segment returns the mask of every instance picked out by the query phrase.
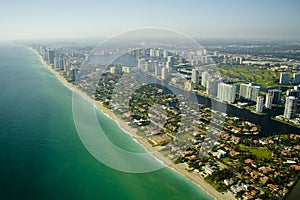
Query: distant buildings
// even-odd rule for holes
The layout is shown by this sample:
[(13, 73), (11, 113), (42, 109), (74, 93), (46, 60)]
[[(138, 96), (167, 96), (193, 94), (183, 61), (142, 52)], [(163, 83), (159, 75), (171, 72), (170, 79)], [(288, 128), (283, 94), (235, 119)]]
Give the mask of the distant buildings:
[(113, 74), (121, 74), (122, 72), (122, 68), (121, 67), (111, 66), (110, 69), (110, 73)]
[(161, 58), (163, 53), (162, 49), (156, 49), (155, 52), (155, 56), (159, 58), (160, 56)]
[(243, 57), (237, 57), (225, 56), (223, 62), (225, 64), (242, 64), (243, 62)]
[(260, 89), (262, 87), (258, 86), (255, 86), (250, 83), (248, 84), (241, 84), (240, 86), (240, 90), (239, 94), (241, 99), (245, 99), (247, 100), (256, 102), (257, 100), (258, 95), (259, 97)]
[(122, 72), (126, 73), (130, 73), (131, 71), (131, 67), (126, 66), (122, 66)]
[(163, 58), (167, 58), (169, 56), (169, 52), (165, 50), (163, 52)]
[(199, 82), (199, 71), (196, 69), (194, 69), (193, 68), (192, 73), (191, 79), (194, 84), (198, 84)]
[(258, 95), (257, 99), (256, 103), (257, 101), (256, 106), (256, 112), (262, 113), (263, 111), (264, 101), (264, 97), (263, 96), (259, 96)]
[(234, 103), (235, 102), (236, 92), (236, 86), (231, 85), (229, 84), (223, 83), (219, 83), (218, 85), (218, 89), (217, 96), (220, 100), (230, 103)]
[(297, 108), (298, 98), (297, 98), (293, 96), (288, 96), (290, 97), (286, 97), (286, 100), (284, 114), (284, 118), (289, 119), (291, 119), (295, 117), (297, 113)]
[(288, 72), (282, 72), (281, 74), (280, 72), (280, 76), (279, 83), (282, 84), (289, 84), (290, 78), (290, 73)]
[(46, 56), (47, 58), (46, 51), (46, 47), (42, 45), (39, 46), (39, 51), (43, 58), (45, 58), (47, 61), (47, 59)]
[(155, 49), (150, 49), (150, 57), (154, 57), (155, 55)]

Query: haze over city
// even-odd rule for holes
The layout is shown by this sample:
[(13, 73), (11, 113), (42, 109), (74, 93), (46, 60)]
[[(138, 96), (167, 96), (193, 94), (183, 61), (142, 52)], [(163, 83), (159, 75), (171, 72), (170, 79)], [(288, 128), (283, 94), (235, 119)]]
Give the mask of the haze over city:
[(184, 33), (196, 38), (255, 39), (299, 39), (300, 31), (299, 21), (300, 17), (299, 9), (300, 3), (298, 0), (276, 1), (267, 0), (263, 1), (256, 0), (252, 1), (239, 1), (235, 0), (227, 1), (199, 1), (195, 0), (185, 1), (161, 1), (157, 0), (149, 1), (140, 1), (136, 0), (126, 1), (98, 1), (94, 0), (82, 1), (60, 1), (56, 0), (48, 1), (38, 1), (34, 0), (24, 1), (2, 1), (0, 9), (0, 21), (1, 27), (0, 36), (0, 40), (30, 39), (69, 38), (88, 38), (109, 37), (124, 31), (142, 27), (159, 27), (173, 29)]
[(300, 25), (300, 0), (255, 0), (251, 1), (231, 0), (200, 1), (195, 0), (181, 1), (109, 0), (63, 1), (13, 0), (0, 2), (0, 164), (0, 199), (91, 199), (154, 200), (168, 199), (235, 200), (245, 199), (292, 200), (299, 199), (300, 193)]

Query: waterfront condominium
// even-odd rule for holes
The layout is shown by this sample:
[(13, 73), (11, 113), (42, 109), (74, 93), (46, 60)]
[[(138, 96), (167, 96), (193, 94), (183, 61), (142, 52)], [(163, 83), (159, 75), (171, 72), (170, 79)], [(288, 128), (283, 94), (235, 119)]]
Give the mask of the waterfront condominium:
[(247, 100), (256, 102), (257, 100), (258, 95), (259, 97), (260, 89), (262, 87), (258, 86), (255, 86), (250, 83), (248, 84), (241, 84), (240, 87), (239, 96), (240, 94), (240, 99), (245, 99)]
[(268, 109), (272, 109), (273, 95), (269, 93), (267, 93), (266, 96), (265, 107)]
[(224, 83), (219, 83), (218, 86), (218, 90), (217, 97), (221, 100), (229, 103), (233, 103), (235, 102), (236, 92), (236, 86)]
[(213, 97), (217, 97), (218, 89), (218, 84), (222, 82), (222, 80), (217, 78), (210, 78), (207, 82), (207, 86), (206, 91), (208, 95)]
[(47, 57), (48, 59), (47, 58), (48, 63), (54, 65), (55, 51), (50, 49), (48, 49)]
[(256, 108), (256, 112), (262, 113), (263, 111), (264, 103), (263, 105), (264, 101), (264, 97), (262, 96), (258, 96), (257, 99)]
[(282, 91), (278, 89), (270, 89), (272, 90), (268, 90), (268, 94), (272, 96), (273, 96), (272, 104), (273, 102), (273, 104), (277, 104), (280, 103), (281, 99), (281, 95)]
[(291, 119), (295, 117), (297, 113), (297, 108), (298, 98), (297, 98), (293, 96), (289, 96), (285, 98), (287, 99), (286, 100), (284, 114), (284, 118), (289, 119)]

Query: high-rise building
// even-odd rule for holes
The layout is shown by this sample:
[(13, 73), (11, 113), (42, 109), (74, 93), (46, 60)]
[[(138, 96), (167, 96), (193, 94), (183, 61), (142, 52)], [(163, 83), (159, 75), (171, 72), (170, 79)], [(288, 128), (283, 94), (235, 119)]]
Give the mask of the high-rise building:
[(64, 72), (69, 72), (70, 68), (70, 64), (68, 60), (66, 60), (64, 66)]
[(60, 58), (60, 70), (64, 70), (64, 66), (66, 62), (66, 59), (61, 57)]
[(204, 71), (203, 73), (202, 71), (201, 78), (201, 85), (206, 88), (207, 86), (207, 82), (210, 76), (210, 74), (208, 72)]
[(207, 86), (206, 90), (207, 94), (213, 97), (216, 97), (218, 92), (218, 84), (222, 82), (222, 80), (214, 78), (212, 78), (207, 81)]
[(240, 87), (239, 93), (240, 99), (245, 98), (243, 99), (248, 99), (250, 95), (248, 89), (249, 91), (248, 86), (248, 84), (241, 84)]
[(284, 114), (284, 118), (289, 119), (291, 119), (295, 117), (297, 113), (297, 108), (298, 98), (297, 98), (293, 96), (288, 96), (290, 97), (286, 97), (286, 100)]
[(155, 65), (154, 70), (154, 75), (157, 77), (161, 76), (161, 67), (159, 65)]
[(145, 71), (148, 72), (153, 72), (154, 70), (153, 69), (153, 65), (150, 59), (150, 61), (147, 60), (145, 63)]
[(60, 57), (55, 57), (54, 60), (54, 68), (57, 70), (64, 70), (64, 59), (63, 59)]
[(197, 65), (197, 61), (195, 60), (190, 60), (190, 65), (192, 66), (196, 66)]
[(163, 52), (163, 58), (167, 58), (169, 56), (169, 52), (165, 50)]
[(229, 84), (223, 83), (219, 83), (218, 85), (218, 89), (217, 96), (220, 100), (230, 103), (234, 103), (235, 102), (236, 92), (236, 86), (231, 85)]
[(243, 60), (243, 58), (241, 57), (237, 57), (236, 60), (237, 64), (242, 64)]
[(39, 51), (42, 56), (42, 57), (46, 58), (46, 47), (41, 45), (39, 47)]
[(192, 69), (192, 74), (191, 79), (194, 84), (199, 84), (199, 71), (196, 69)]
[(293, 76), (293, 84), (299, 84), (300, 82), (300, 73), (294, 73)]
[(167, 62), (170, 62), (170, 67), (173, 67), (175, 62), (174, 57), (172, 56), (168, 56), (167, 58)]
[(264, 97), (263, 96), (259, 96), (258, 95), (257, 99), (256, 103), (257, 101), (256, 106), (256, 112), (262, 113), (263, 111), (264, 101)]
[(188, 53), (187, 57), (188, 55), (187, 59), (190, 61), (193, 60), (194, 55), (192, 55), (194, 54), (190, 52), (191, 53)]
[(164, 66), (161, 70), (161, 78), (164, 80), (168, 80), (168, 69), (165, 67)]
[(185, 82), (184, 85), (184, 90), (188, 91), (192, 91), (192, 84), (191, 80), (189, 80)]
[(282, 91), (278, 89), (271, 89), (273, 90), (268, 90), (268, 94), (274, 97), (273, 98), (272, 104), (276, 104), (280, 103), (281, 99), (281, 95)]
[(201, 64), (206, 64), (207, 62), (207, 57), (206, 56), (202, 56), (200, 59)]
[(122, 68), (121, 67), (111, 66), (110, 69), (110, 73), (113, 74), (121, 74), (122, 72)]
[(271, 94), (267, 93), (266, 96), (265, 107), (268, 109), (272, 109), (273, 96)]
[(299, 90), (289, 89), (287, 91), (287, 96), (293, 96), (299, 98), (300, 96), (300, 91)]
[(138, 58), (138, 66), (139, 68), (143, 68), (145, 65), (145, 61), (146, 63), (145, 58)]
[(162, 57), (163, 52), (162, 49), (156, 49), (155, 52), (155, 56), (159, 58)]
[(48, 54), (47, 59), (48, 57), (48, 63), (50, 64), (54, 64), (55, 52), (56, 51), (48, 49)]
[(282, 84), (289, 84), (290, 78), (290, 73), (288, 72), (283, 72), (285, 73), (280, 73), (280, 78), (279, 83)]
[(258, 95), (259, 97), (260, 89), (262, 87), (258, 86), (255, 86), (250, 83), (248, 84), (241, 84), (240, 86), (240, 90), (239, 94), (241, 99), (245, 99), (247, 100), (256, 102)]
[(150, 49), (150, 57), (154, 57), (155, 55), (155, 49)]
[(131, 67), (127, 66), (122, 66), (122, 72), (126, 73), (130, 73), (131, 71)]
[(60, 70), (60, 61), (59, 57), (55, 57), (54, 60), (54, 68), (58, 70), (59, 68)]
[(76, 70), (73, 68), (71, 68), (69, 72), (69, 76), (72, 81), (74, 81), (76, 78)]
[(169, 61), (166, 62), (166, 67), (169, 73), (170, 71), (171, 73), (171, 62)]

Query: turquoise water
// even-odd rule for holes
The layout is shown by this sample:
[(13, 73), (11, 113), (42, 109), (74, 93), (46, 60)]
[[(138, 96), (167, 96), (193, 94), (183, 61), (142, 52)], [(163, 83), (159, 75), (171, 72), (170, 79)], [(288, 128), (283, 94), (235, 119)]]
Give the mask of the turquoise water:
[[(195, 185), (170, 170), (165, 168), (151, 173), (137, 174), (124, 173), (105, 166), (90, 155), (81, 142), (76, 131), (72, 115), (72, 92), (60, 83), (58, 79), (43, 66), (36, 55), (27, 49), (7, 44), (0, 44), (0, 89), (1, 93), (0, 108), (0, 199), (135, 199), (210, 199), (207, 195), (202, 193)], [(109, 132), (111, 138), (116, 144), (121, 143), (129, 149), (138, 149), (137, 144), (119, 129), (114, 122), (98, 112), (98, 118), (104, 131)]]

